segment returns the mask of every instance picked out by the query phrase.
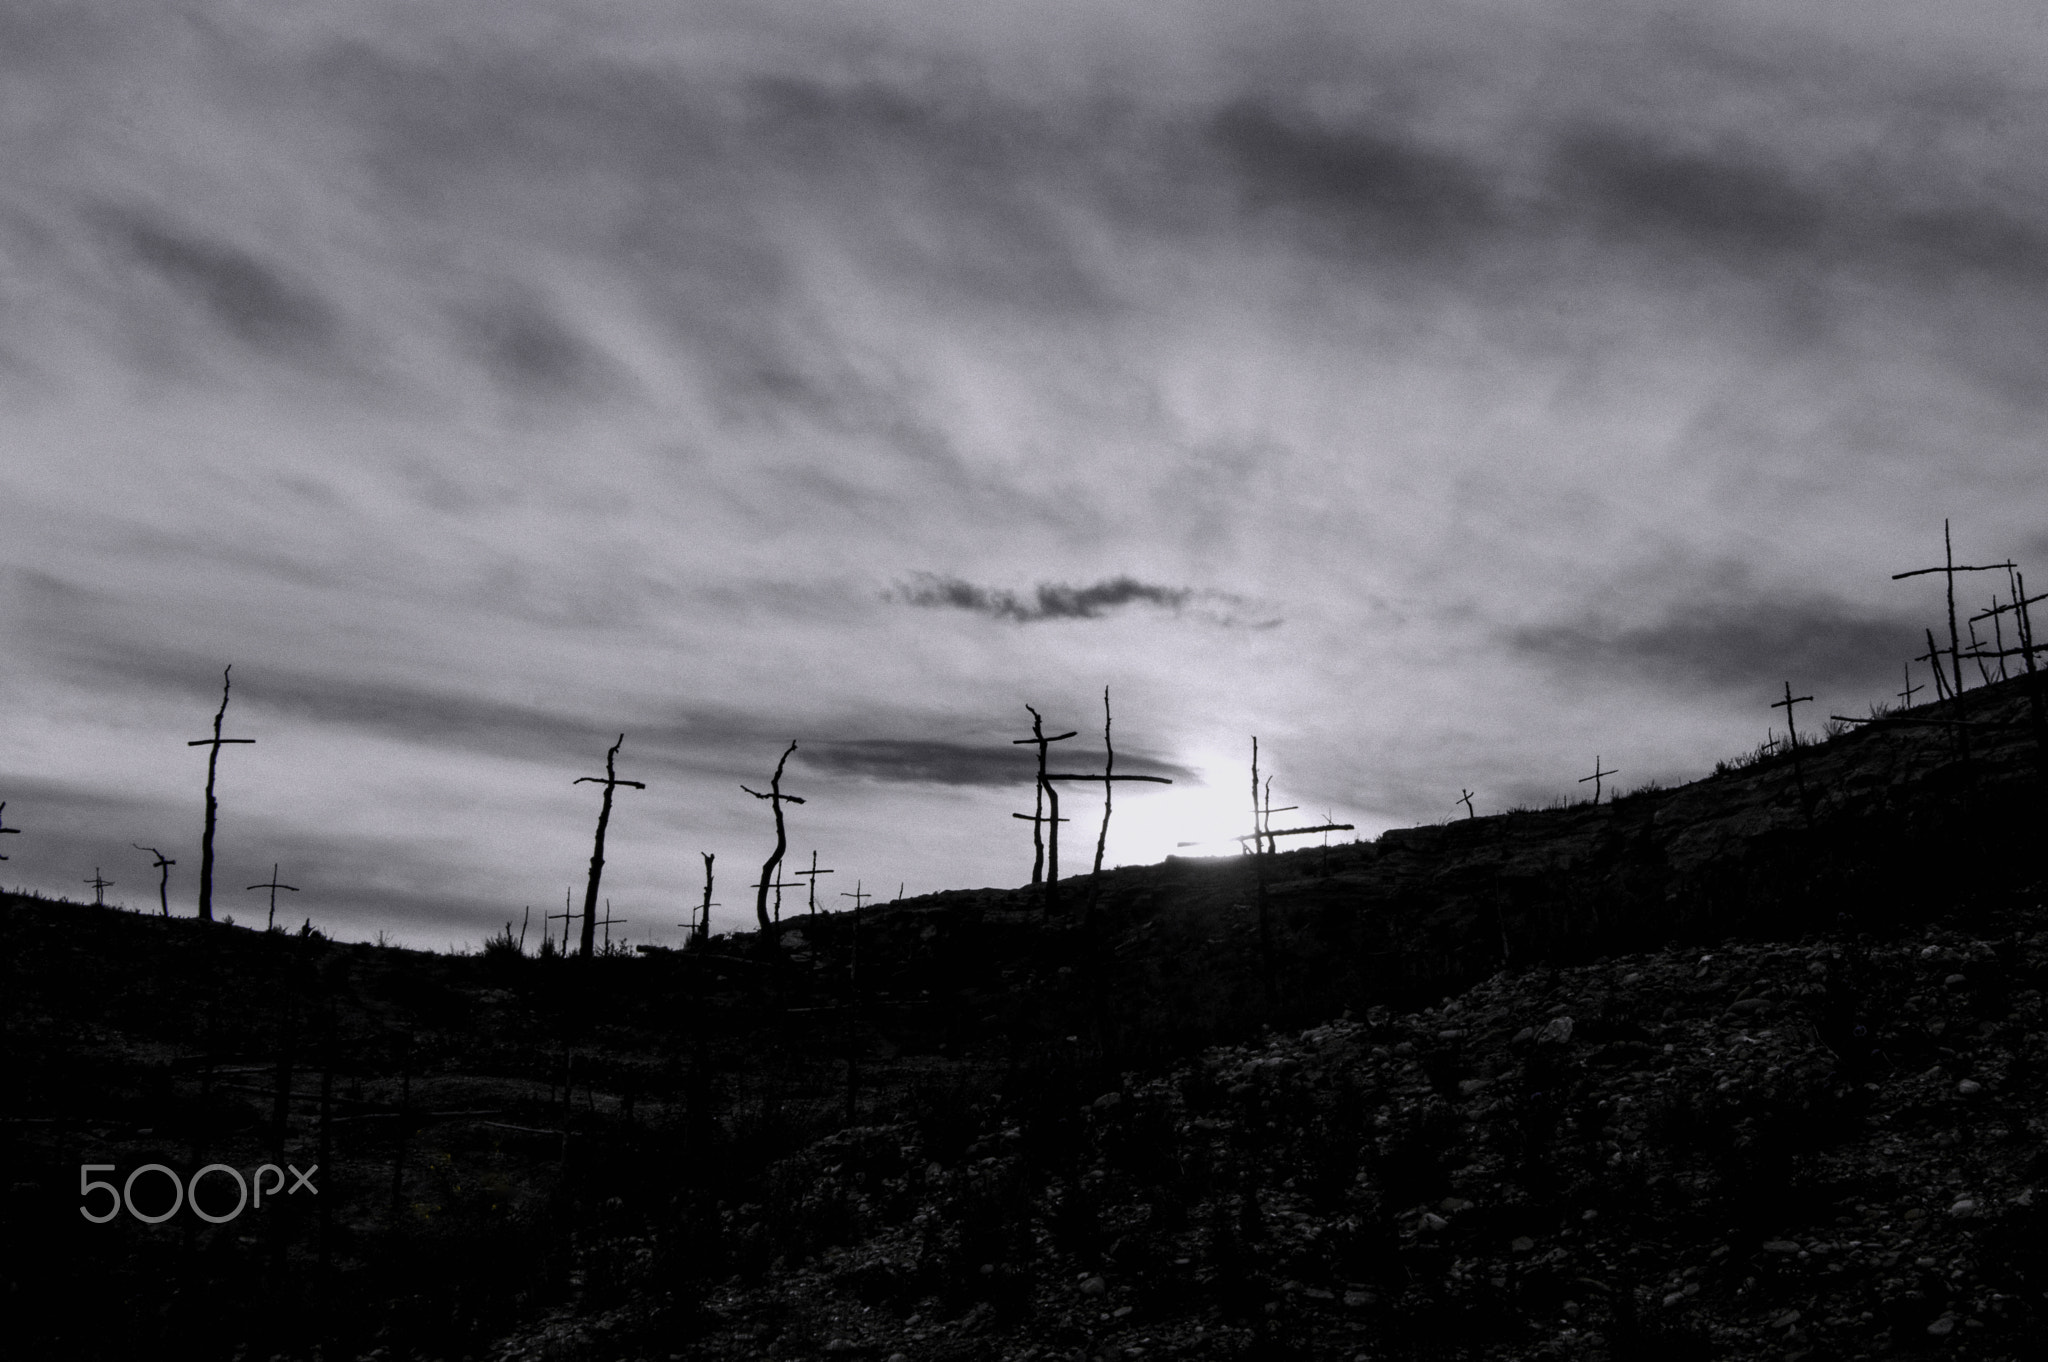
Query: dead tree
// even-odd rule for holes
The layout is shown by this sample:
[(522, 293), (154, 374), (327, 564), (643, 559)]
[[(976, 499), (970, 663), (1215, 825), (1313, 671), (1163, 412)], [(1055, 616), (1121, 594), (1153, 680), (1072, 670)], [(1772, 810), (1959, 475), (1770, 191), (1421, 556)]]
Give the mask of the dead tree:
[(160, 869), (160, 908), (163, 916), (168, 918), (167, 886), (168, 868), (176, 864), (175, 860), (166, 859), (161, 851), (153, 847), (145, 847), (138, 844), (130, 844), (136, 849), (150, 852), (156, 859), (152, 868)]
[(623, 742), (623, 732), (608, 751), (606, 777), (579, 777), (571, 783), (597, 783), (604, 787), (587, 884), (580, 944), (580, 958), (589, 959), (594, 949), (596, 918), (595, 913), (604, 861), (604, 844), (615, 788), (622, 785), (644, 790), (644, 783), (617, 778), (615, 772), (615, 758)]
[(229, 696), (231, 664), (224, 669), (222, 701), (213, 722), (213, 736), (209, 739), (188, 741), (189, 747), (206, 746), (210, 748), (205, 796), (205, 816), (202, 840), (202, 854), (198, 906), (198, 916), (203, 921), (212, 922), (212, 889), (217, 811), (215, 792), (219, 749), (224, 745), (234, 744), (253, 745), (256, 739), (222, 738), (221, 731)]
[(1091, 872), (1099, 877), (1105, 853), (1107, 833), (1111, 816), (1113, 787), (1110, 782), (1113, 777), (1114, 755), (1111, 730), (1112, 722), (1109, 688), (1106, 684), (1104, 691), (1105, 722), (1104, 729), (1105, 753), (1104, 782), (1104, 812)]
[(279, 883), (279, 864), (274, 862), (272, 880), (249, 886), (245, 892), (266, 887), (269, 891), (269, 914), (266, 930), (274, 929), (275, 909), (275, 894), (279, 888), (298, 893), (297, 887)]
[(1590, 780), (1595, 786), (1592, 801), (1594, 805), (1598, 806), (1601, 796), (1601, 781), (1604, 776), (1617, 774), (1617, 770), (1602, 770), (1601, 765), (1601, 758), (1596, 753), (1595, 772), (1591, 775), (1579, 779), (1577, 783), (1586, 783)]
[[(4, 815), (5, 801), (0, 801), (0, 834), (18, 834), (23, 830), (16, 828), (4, 827)], [(0, 860), (11, 859), (5, 855), (0, 855)]]
[(693, 938), (700, 944), (708, 940), (709, 915), (711, 907), (723, 905), (712, 902), (713, 884), (713, 865), (716, 853), (700, 853), (704, 861), (705, 875), (705, 883), (699, 919), (692, 929)]
[[(1049, 737), (1043, 734), (1042, 717), (1027, 703), (1026, 708), (1033, 716), (1033, 737), (1015, 740), (1012, 745), (1037, 745), (1037, 786), (1040, 811), (1032, 817), (1035, 855), (1032, 885), (1040, 884), (1042, 877), (1049, 886), (1058, 880), (1058, 847), (1057, 824), (1063, 821), (1059, 816), (1057, 791), (1047, 782), (1047, 749), (1050, 743), (1078, 736), (1075, 730)], [(1048, 888), (1048, 901), (1057, 892)]]
[(818, 875), (836, 873), (832, 868), (820, 869), (817, 865), (818, 852), (814, 849), (811, 855), (811, 869), (791, 873), (807, 877), (809, 886), (808, 895), (808, 912), (811, 917), (815, 917), (817, 912), (815, 879)]
[(770, 792), (758, 792), (742, 785), (743, 791), (758, 799), (769, 800), (773, 811), (776, 834), (775, 848), (764, 864), (760, 881), (757, 887), (757, 922), (764, 939), (768, 939), (770, 924), (768, 905), (768, 892), (777, 879), (777, 871), (786, 851), (787, 840), (782, 805), (786, 803), (801, 804), (805, 802), (801, 797), (783, 794), (779, 787), (788, 756), (796, 750), (797, 744), (793, 739), (780, 759), (772, 777)]
[(101, 875), (98, 867), (95, 867), (95, 877), (82, 881), (96, 889), (95, 907), (104, 907), (103, 890), (107, 887), (112, 887), (115, 882), (104, 880)]

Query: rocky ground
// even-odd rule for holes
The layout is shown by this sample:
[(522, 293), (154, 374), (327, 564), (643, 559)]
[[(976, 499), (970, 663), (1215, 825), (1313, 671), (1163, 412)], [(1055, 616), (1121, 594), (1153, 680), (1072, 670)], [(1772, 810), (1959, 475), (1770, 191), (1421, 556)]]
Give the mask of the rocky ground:
[(642, 1277), (610, 1311), (569, 1306), (497, 1347), (500, 1359), (600, 1356), (961, 1359), (1204, 1357), (1845, 1359), (1917, 1352), (1982, 1359), (2032, 1357), (2048, 1294), (2048, 1098), (2040, 1084), (2048, 929), (1977, 936), (1938, 926), (1880, 942), (1851, 932), (1778, 943), (1727, 942), (1498, 975), (1439, 1006), (1395, 1016), (1379, 1010), (1202, 1056), (1099, 1092), (1063, 1091), (1057, 1064), (1019, 1074), (1000, 1097), (837, 1133), (772, 1168), (761, 1199), (718, 1208), (732, 1275), (680, 1296), (653, 1272), (658, 1246), (641, 1245)]

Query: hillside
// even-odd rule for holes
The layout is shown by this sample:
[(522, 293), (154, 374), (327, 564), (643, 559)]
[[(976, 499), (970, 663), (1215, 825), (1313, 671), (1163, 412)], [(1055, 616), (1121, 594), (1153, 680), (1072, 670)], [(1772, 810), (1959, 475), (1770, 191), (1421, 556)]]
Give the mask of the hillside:
[[(26, 1355), (129, 1356), (173, 1343), (189, 1356), (765, 1356), (986, 1357), (1121, 1356), (1836, 1357), (1929, 1347), (1971, 1357), (2016, 1357), (2044, 1302), (2032, 1187), (2047, 1110), (2035, 1081), (2048, 950), (2040, 860), (2041, 766), (2018, 684), (1966, 695), (1972, 760), (1958, 761), (1948, 727), (1879, 726), (1618, 801), (1458, 821), (1267, 858), (1263, 904), (1252, 860), (1173, 860), (1066, 883), (1054, 912), (1036, 889), (957, 891), (872, 909), (848, 915), (782, 923), (776, 951), (745, 934), (690, 951), (576, 962), (435, 956), (8, 897), (8, 1304)], [(182, 1209), (159, 1225), (80, 1217), (80, 1164), (256, 1167), (320, 1163), (319, 1187), (212, 1226)], [(171, 1206), (167, 1177), (135, 1184), (145, 1215)], [(89, 1280), (106, 1310), (47, 1309)], [(203, 1208), (225, 1216), (233, 1186), (216, 1173)]]

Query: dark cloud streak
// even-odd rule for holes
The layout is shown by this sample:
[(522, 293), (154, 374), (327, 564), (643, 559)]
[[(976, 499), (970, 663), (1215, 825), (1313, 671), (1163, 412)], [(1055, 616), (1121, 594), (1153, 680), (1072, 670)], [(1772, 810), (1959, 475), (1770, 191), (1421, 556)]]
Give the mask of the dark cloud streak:
[[(894, 598), (919, 608), (956, 609), (1022, 624), (1052, 620), (1093, 620), (1136, 603), (1179, 614), (1195, 603), (1213, 603), (1226, 607), (1242, 606), (1242, 599), (1216, 590), (1157, 585), (1123, 575), (1080, 586), (1058, 583), (1040, 583), (1027, 598), (1012, 590), (980, 586), (958, 578), (920, 572), (891, 592)], [(1239, 624), (1235, 615), (1205, 609), (1195, 612), (1215, 624)]]

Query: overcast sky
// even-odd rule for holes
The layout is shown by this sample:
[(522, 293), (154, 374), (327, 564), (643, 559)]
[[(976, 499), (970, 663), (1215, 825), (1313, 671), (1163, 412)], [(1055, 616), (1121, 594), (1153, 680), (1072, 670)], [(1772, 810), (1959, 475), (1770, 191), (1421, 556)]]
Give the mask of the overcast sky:
[[(1120, 767), (1176, 778), (1119, 796), (1109, 860), (1136, 863), (1243, 831), (1251, 734), (1281, 802), (1377, 831), (1415, 823), (1575, 795), (1597, 752), (1622, 785), (1688, 779), (1763, 738), (1786, 680), (1823, 716), (1889, 698), (1939, 605), (1939, 579), (1887, 580), (1939, 560), (1945, 515), (1963, 560), (2017, 559), (2047, 581), (2048, 18), (2036, 3), (894, 4), (483, 1), (141, 4), (0, 0), (0, 773), (7, 883), (76, 895), (97, 866), (130, 906), (155, 900), (145, 843), (174, 856), (173, 910), (193, 911), (207, 734), (226, 664), (235, 666), (220, 784), (218, 905), (248, 922), (279, 862), (292, 921), (444, 948), (582, 890), (606, 747), (625, 733), (604, 890), (631, 938), (673, 941), (716, 852), (720, 930), (746, 921), (773, 824), (755, 799), (789, 740), (791, 868), (820, 852), (825, 894), (1020, 884), (1030, 876), (1028, 702), (1064, 732), (1063, 765), (1099, 766), (1102, 688), (1111, 688)], [(1100, 800), (1074, 791), (1065, 864), (1086, 866)]]

